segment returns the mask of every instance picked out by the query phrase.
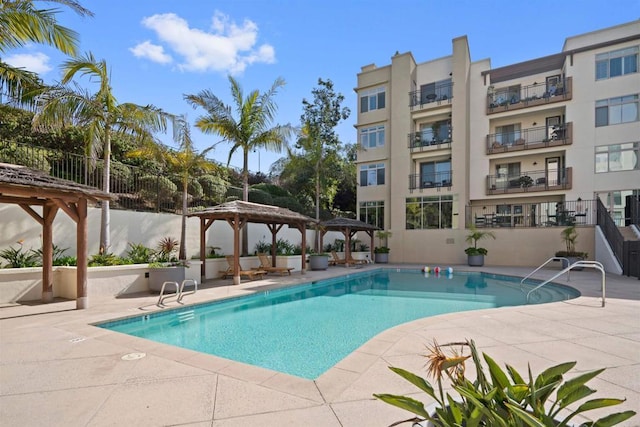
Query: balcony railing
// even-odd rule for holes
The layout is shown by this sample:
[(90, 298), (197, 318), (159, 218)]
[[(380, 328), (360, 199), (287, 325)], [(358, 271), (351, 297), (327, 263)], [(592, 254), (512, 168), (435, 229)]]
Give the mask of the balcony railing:
[(510, 193), (518, 193), (547, 191), (566, 190), (572, 188), (572, 168), (571, 167), (552, 172), (543, 170), (539, 171), (530, 171), (515, 175), (501, 176), (503, 175), (491, 175), (487, 176), (487, 195)]
[(445, 172), (440, 172), (424, 174), (413, 174), (409, 175), (409, 190), (414, 191), (412, 190), (420, 189), (435, 188), (439, 189), (443, 187), (451, 187), (452, 183), (452, 171), (447, 171)]
[(428, 147), (431, 147), (443, 145), (447, 145), (451, 143), (451, 135), (445, 138), (432, 135), (432, 133), (427, 134), (422, 132), (414, 132), (408, 134), (408, 145), (411, 151), (420, 150), (420, 151)]
[(528, 128), (523, 130), (512, 132), (505, 132), (487, 135), (486, 148), (487, 154), (534, 149), (572, 144), (572, 122), (567, 123), (555, 126), (553, 128), (543, 127)]
[(572, 225), (595, 225), (598, 220), (596, 200), (553, 201), (530, 203), (510, 203), (490, 205), (484, 203), (480, 206), (466, 206), (466, 224), (468, 228), (472, 224), (478, 227), (564, 227)]
[(426, 90), (420, 90), (409, 92), (409, 99), (410, 97), (409, 105), (412, 109), (416, 107), (421, 108), (428, 105), (440, 105), (444, 103), (450, 104), (453, 97), (453, 82), (439, 85), (434, 89)]
[(487, 114), (492, 114), (505, 111), (526, 108), (546, 104), (560, 102), (572, 99), (572, 77), (562, 78), (556, 86), (551, 86), (543, 82), (531, 85), (518, 87), (517, 89), (509, 88), (496, 88), (488, 91), (487, 98)]

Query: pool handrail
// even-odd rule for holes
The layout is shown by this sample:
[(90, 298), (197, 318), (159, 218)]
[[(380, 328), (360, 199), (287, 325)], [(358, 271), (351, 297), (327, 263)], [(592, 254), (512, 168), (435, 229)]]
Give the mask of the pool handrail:
[[(553, 261), (560, 261), (564, 260), (567, 261), (567, 265), (570, 265), (570, 262), (568, 258), (564, 257), (559, 257), (555, 256), (550, 258), (537, 268), (522, 279), (520, 283), (521, 285), (521, 291), (522, 289), (522, 284), (524, 284), (525, 280), (529, 278), (538, 271), (543, 268), (549, 263)], [(567, 281), (570, 281), (570, 273), (571, 272), (567, 271)]]
[[(165, 306), (164, 301), (170, 298), (176, 297), (176, 301), (182, 305), (182, 300), (185, 295), (193, 294), (197, 292), (198, 286), (197, 281), (193, 279), (184, 279), (180, 285), (174, 281), (167, 281), (163, 283), (161, 289), (158, 301), (156, 305), (161, 308)], [(172, 285), (176, 287), (176, 291), (175, 294), (164, 295), (165, 287), (168, 285)], [(193, 290), (186, 293), (184, 292), (184, 288), (187, 283), (192, 284), (194, 288)]]
[(548, 279), (534, 288), (530, 290), (527, 294), (527, 302), (529, 302), (529, 298), (530, 294), (545, 285), (552, 281), (566, 272), (568, 273), (571, 269), (585, 267), (598, 269), (602, 274), (601, 290), (602, 294), (601, 299), (601, 307), (605, 307), (606, 279), (605, 271), (603, 266), (600, 262), (594, 261), (588, 261), (580, 260), (570, 265), (549, 279)]

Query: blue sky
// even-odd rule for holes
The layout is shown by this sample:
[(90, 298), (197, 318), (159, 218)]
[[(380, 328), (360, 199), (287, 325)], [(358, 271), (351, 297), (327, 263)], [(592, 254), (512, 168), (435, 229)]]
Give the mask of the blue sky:
[[(228, 75), (233, 74), (246, 92), (254, 89), (267, 90), (278, 76), (288, 82), (275, 98), (279, 107), (276, 122), (299, 125), (303, 98), (310, 98), (319, 77), (332, 80), (337, 91), (345, 95), (345, 105), (352, 109), (352, 116), (336, 129), (344, 143), (356, 143), (355, 129), (357, 100), (353, 90), (361, 67), (368, 64), (387, 65), (394, 53), (411, 51), (418, 63), (451, 54), (452, 38), (468, 35), (472, 61), (490, 58), (494, 68), (560, 52), (565, 38), (634, 20), (640, 18), (640, 0), (491, 1), (487, 0), (442, 1), (396, 0), (392, 1), (362, 0), (242, 0), (220, 1), (183, 0), (123, 0), (95, 1), (84, 0), (81, 4), (95, 13), (94, 18), (81, 18), (63, 7), (58, 21), (80, 33), (80, 52), (91, 52), (99, 59), (105, 59), (110, 66), (113, 90), (118, 101), (154, 105), (176, 114), (186, 114), (192, 122), (204, 111), (192, 109), (182, 98), (208, 88), (230, 104)], [(59, 65), (65, 58), (53, 49), (33, 44), (23, 49), (5, 52), (4, 61), (39, 72), (48, 83), (60, 79)], [(263, 151), (250, 154), (250, 170), (265, 172), (282, 154)], [(203, 149), (221, 140), (218, 136), (204, 134), (193, 127), (192, 136), (198, 148)], [(208, 156), (226, 163), (230, 145), (222, 142)], [(231, 162), (231, 166), (242, 167), (241, 155), (236, 155)], [(50, 3), (36, 2), (47, 7)]]

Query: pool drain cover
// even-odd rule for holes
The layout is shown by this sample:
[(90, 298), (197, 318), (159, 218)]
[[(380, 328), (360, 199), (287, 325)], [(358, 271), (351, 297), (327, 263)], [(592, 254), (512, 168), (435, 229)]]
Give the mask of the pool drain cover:
[(130, 361), (133, 360), (137, 360), (145, 357), (147, 355), (144, 353), (130, 353), (121, 357), (122, 360)]

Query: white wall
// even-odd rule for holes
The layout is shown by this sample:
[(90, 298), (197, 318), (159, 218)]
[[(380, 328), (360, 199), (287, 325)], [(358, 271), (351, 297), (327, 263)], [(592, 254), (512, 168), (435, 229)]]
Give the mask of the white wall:
[[(111, 210), (111, 246), (108, 251), (120, 256), (126, 255), (129, 243), (141, 243), (149, 247), (155, 247), (162, 237), (172, 237), (179, 241), (181, 226), (181, 216), (173, 214)], [(18, 249), (18, 240), (24, 240), (23, 246), (26, 250), (40, 248), (42, 228), (35, 220), (19, 207), (15, 205), (0, 204), (0, 250), (12, 247)], [(65, 255), (76, 256), (76, 225), (64, 212), (59, 211), (54, 222), (53, 241), (56, 246), (68, 249)], [(233, 254), (233, 230), (225, 221), (216, 221), (207, 232), (207, 246), (221, 247), (218, 253)], [(100, 225), (100, 209), (89, 208), (88, 217), (88, 256), (98, 253)], [(199, 255), (199, 218), (188, 218), (186, 234), (187, 258)], [(253, 253), (256, 244), (260, 241), (271, 243), (271, 233), (264, 224), (249, 224), (249, 252)], [(284, 239), (295, 245), (301, 244), (301, 233), (296, 229), (289, 229), (286, 225), (277, 235), (277, 239)], [(336, 239), (345, 239), (341, 232), (329, 232), (324, 238), (324, 244), (331, 243)], [(310, 247), (313, 242), (314, 232), (309, 230), (307, 234), (307, 243)], [(34, 210), (41, 214), (41, 208), (35, 206)]]

